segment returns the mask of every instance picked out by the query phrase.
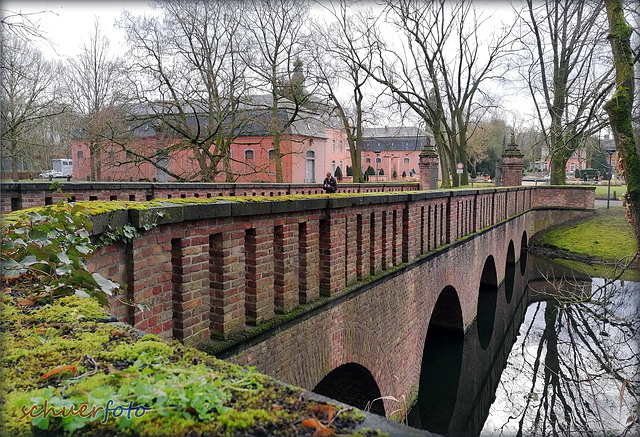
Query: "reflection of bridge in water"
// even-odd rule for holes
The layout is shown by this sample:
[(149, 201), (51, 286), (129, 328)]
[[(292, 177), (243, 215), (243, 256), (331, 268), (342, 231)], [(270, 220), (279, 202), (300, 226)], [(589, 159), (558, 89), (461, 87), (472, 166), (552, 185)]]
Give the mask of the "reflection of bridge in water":
[[(362, 408), (378, 396), (392, 396), (418, 405), (412, 415), (434, 432), (458, 435), (477, 428), (490, 405), (477, 405), (482, 394), (489, 391), (500, 376), (491, 374), (507, 356), (500, 348), (518, 333), (511, 315), (521, 310), (521, 294), (528, 237), (549, 226), (584, 214), (593, 204), (593, 191), (577, 187), (520, 187), (485, 190), (410, 193), (282, 202), (171, 206), (145, 211), (129, 212), (128, 220), (138, 227), (152, 221), (158, 225), (127, 246), (108, 247), (92, 260), (94, 269), (128, 285), (129, 299), (149, 307), (143, 311), (115, 305), (116, 317), (165, 338), (177, 338), (188, 344), (205, 347), (229, 361), (251, 366), (276, 378)], [(373, 402), (372, 411), (388, 416), (401, 405), (389, 399)], [(443, 336), (454, 340), (443, 346)]]

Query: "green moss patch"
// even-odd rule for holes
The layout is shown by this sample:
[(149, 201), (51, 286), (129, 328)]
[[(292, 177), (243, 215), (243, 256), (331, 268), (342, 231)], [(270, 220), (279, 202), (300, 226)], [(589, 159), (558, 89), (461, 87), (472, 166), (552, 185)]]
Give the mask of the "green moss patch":
[[(222, 361), (178, 342), (165, 342), (153, 335), (141, 336), (127, 325), (104, 322), (105, 312), (92, 298), (64, 297), (49, 301), (31, 301), (27, 290), (20, 286), (21, 279), (4, 279), (0, 310), (3, 315), (0, 327), (3, 354), (0, 358), (0, 422), (5, 436), (71, 435), (94, 436), (204, 436), (289, 435), (312, 436), (316, 429), (302, 425), (303, 420), (314, 417), (324, 402), (308, 399), (302, 389), (288, 386), (255, 371)], [(377, 432), (361, 432), (356, 430), (365, 417), (360, 413), (352, 409), (340, 412), (334, 420), (323, 422), (339, 435), (378, 435)], [(42, 416), (44, 405), (56, 412), (75, 410), (66, 417)], [(125, 408), (125, 414), (114, 417), (114, 407)], [(103, 424), (104, 410), (111, 406), (111, 415)], [(92, 408), (97, 412), (94, 417), (87, 413)], [(36, 285), (31, 279), (28, 287)]]
[(631, 224), (627, 221), (624, 208), (618, 207), (609, 209), (598, 209), (593, 217), (561, 225), (541, 233), (533, 239), (532, 245), (541, 247), (576, 257), (582, 257), (586, 260), (602, 260), (614, 265), (627, 262), (639, 251)]

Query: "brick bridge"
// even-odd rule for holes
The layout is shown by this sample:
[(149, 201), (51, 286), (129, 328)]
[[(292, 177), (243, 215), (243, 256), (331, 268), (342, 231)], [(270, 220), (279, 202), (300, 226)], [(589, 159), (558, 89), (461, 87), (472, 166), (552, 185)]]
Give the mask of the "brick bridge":
[[(253, 202), (171, 205), (145, 210), (132, 210), (96, 217), (94, 234), (129, 222), (140, 229), (146, 224), (156, 225), (133, 242), (103, 247), (91, 261), (91, 268), (116, 281), (127, 284), (127, 298), (148, 308), (141, 310), (114, 302), (111, 309), (117, 318), (166, 339), (178, 339), (189, 345), (203, 347), (232, 362), (252, 366), (283, 381), (362, 407), (370, 400), (383, 394), (413, 402), (429, 395), (419, 393), (421, 375), (474, 358), (487, 365), (442, 383), (455, 387), (482, 386), (500, 340), (492, 331), (508, 328), (502, 313), (520, 302), (508, 292), (515, 282), (522, 281), (528, 238), (546, 227), (589, 213), (594, 204), (594, 191), (590, 188), (541, 186), (445, 191), (390, 193), (332, 198)], [(441, 352), (434, 355), (456, 357), (456, 361), (425, 365), (433, 332), (462, 339), (471, 326), (477, 330), (478, 347)], [(441, 405), (421, 407), (436, 410), (453, 401), (456, 406), (433, 431), (446, 433), (451, 415), (479, 416), (471, 406), (478, 393), (471, 391), (457, 400), (439, 401)], [(374, 403), (372, 411), (389, 416), (398, 406), (393, 400)]]

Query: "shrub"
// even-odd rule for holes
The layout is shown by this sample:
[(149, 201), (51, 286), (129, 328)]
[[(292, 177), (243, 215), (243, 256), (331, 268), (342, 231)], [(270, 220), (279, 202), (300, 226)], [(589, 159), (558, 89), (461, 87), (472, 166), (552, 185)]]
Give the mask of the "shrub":
[(1, 232), (2, 236), (0, 272), (5, 278), (16, 278), (27, 274), (37, 278), (43, 288), (33, 291), (34, 298), (65, 296), (75, 295), (81, 297), (93, 296), (103, 305), (108, 305), (108, 298), (119, 288), (117, 284), (96, 273), (89, 273), (84, 262), (95, 249), (90, 240), (89, 235), (92, 225), (86, 210), (77, 204), (59, 202), (57, 205), (46, 207), (37, 212), (31, 211), (18, 222), (3, 223)]
[(341, 166), (338, 166), (335, 171), (334, 174), (335, 178), (340, 181), (343, 177), (342, 171), (340, 167)]

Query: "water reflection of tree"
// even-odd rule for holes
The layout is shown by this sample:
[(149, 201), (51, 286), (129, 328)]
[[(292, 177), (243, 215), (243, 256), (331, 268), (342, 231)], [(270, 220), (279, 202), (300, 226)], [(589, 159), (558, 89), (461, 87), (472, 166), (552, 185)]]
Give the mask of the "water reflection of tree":
[(529, 436), (541, 435), (592, 436), (596, 435), (617, 436), (637, 435), (639, 428), (639, 370), (640, 352), (638, 346), (640, 331), (639, 305), (640, 301), (640, 283), (594, 281), (587, 284), (568, 281), (552, 282), (556, 294), (547, 294), (530, 305), (521, 328), (521, 334), (514, 348), (520, 348), (519, 354), (512, 354), (502, 377), (494, 403), (482, 435)]

